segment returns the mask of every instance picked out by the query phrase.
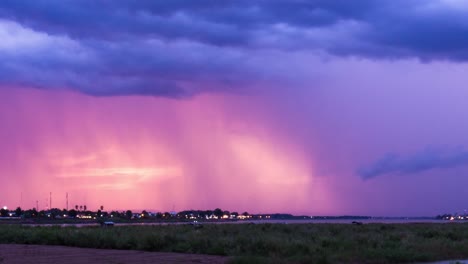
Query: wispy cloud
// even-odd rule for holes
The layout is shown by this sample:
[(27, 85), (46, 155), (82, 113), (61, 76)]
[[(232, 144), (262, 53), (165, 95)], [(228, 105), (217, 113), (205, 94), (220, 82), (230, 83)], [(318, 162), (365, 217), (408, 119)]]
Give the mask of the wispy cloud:
[(437, 169), (446, 169), (468, 165), (468, 151), (463, 148), (458, 148), (447, 150), (429, 148), (425, 150), (408, 157), (400, 157), (399, 155), (392, 153), (387, 154), (370, 165), (363, 167), (358, 170), (358, 174), (365, 180), (388, 174), (412, 174)]

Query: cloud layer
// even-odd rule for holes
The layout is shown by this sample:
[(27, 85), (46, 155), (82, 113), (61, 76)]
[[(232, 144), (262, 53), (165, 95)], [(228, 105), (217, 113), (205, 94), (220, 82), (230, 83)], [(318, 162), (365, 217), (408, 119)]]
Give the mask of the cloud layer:
[(401, 158), (398, 154), (390, 153), (379, 159), (369, 166), (361, 168), (358, 172), (363, 179), (369, 179), (388, 174), (412, 174), (437, 169), (446, 169), (468, 165), (468, 151), (461, 148), (457, 148), (449, 151), (444, 151), (433, 149), (427, 149), (424, 151), (417, 153), (412, 156), (405, 158)]
[(372, 1), (368, 0), (346, 1), (333, 0), (299, 1), (196, 1), (96, 1), (86, 0), (72, 4), (61, 1), (43, 0), (22, 2), (6, 0), (0, 8), (0, 35), (2, 39), (0, 46), (0, 86), (20, 86), (53, 89), (70, 89), (94, 96), (133, 95), (150, 95), (176, 98), (187, 97), (206, 92), (244, 92), (266, 82), (275, 82), (277, 78), (287, 78), (273, 66), (266, 63), (275, 50), (279, 61), (286, 63), (295, 52), (330, 54), (334, 56), (355, 56), (376, 59), (418, 58), (425, 60), (441, 60), (464, 61), (468, 59), (468, 6), (461, 1), (451, 0), (436, 0), (430, 1), (412, 0)]

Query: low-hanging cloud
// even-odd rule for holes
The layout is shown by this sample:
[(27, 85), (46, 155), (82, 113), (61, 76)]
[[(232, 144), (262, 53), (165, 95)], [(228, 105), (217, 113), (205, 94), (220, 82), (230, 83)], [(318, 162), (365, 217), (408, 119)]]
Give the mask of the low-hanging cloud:
[(321, 52), (335, 56), (355, 56), (376, 59), (418, 58), (426, 60), (468, 61), (468, 6), (461, 1), (441, 0), (424, 1), (420, 0), (387, 0), (381, 1), (365, 0), (347, 1), (335, 0), (291, 1), (287, 0), (223, 1), (204, 0), (200, 1), (98, 1), (86, 0), (73, 3), (54, 0), (22, 1), (4, 0), (0, 8), (0, 61), (0, 86), (24, 86), (40, 88), (64, 88), (99, 96), (126, 95), (149, 95), (179, 98), (206, 92), (218, 92), (235, 91), (256, 86), (254, 82), (261, 81), (280, 74), (257, 58), (264, 51), (279, 51), (285, 56), (294, 51)]
[(405, 158), (393, 153), (387, 154), (370, 165), (359, 169), (358, 174), (365, 180), (388, 174), (411, 174), (429, 171), (435, 169), (448, 169), (468, 165), (468, 151), (462, 148), (458, 148), (450, 150), (428, 149)]

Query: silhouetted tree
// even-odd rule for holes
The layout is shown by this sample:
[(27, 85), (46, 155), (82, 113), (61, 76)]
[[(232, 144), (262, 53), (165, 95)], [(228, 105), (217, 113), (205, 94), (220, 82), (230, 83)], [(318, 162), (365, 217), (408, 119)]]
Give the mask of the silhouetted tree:
[(104, 206), (102, 204), (100, 207), (101, 212), (102, 211), (104, 210)]
[(3, 217), (7, 217), (9, 212), (7, 209), (2, 208), (1, 210), (0, 208), (0, 216)]
[(205, 211), (200, 211), (199, 210), (198, 215), (200, 218), (205, 218), (206, 216), (206, 215)]
[(142, 211), (143, 218), (148, 218), (149, 217), (149, 213), (145, 210)]
[(36, 209), (34, 208), (29, 210), (24, 211), (24, 217), (26, 218), (30, 218), (37, 217), (38, 215), (38, 213)]
[(221, 218), (223, 216), (223, 212), (220, 208), (216, 208), (213, 212), (213, 214), (219, 218)]
[(77, 205), (75, 205), (75, 210), (78, 211), (79, 206)]
[(131, 210), (127, 210), (125, 214), (128, 219), (131, 219), (133, 215), (132, 211)]
[(73, 209), (68, 212), (68, 216), (73, 218), (77, 216), (77, 211)]
[(21, 208), (22, 207), (17, 207), (15, 211), (15, 215), (18, 217), (20, 217), (21, 216), (23, 212)]
[(84, 211), (88, 210), (87, 209), (87, 206), (85, 204), (83, 207)]
[(52, 218), (56, 218), (56, 216), (61, 215), (61, 210), (56, 208), (54, 208), (50, 210), (50, 213)]

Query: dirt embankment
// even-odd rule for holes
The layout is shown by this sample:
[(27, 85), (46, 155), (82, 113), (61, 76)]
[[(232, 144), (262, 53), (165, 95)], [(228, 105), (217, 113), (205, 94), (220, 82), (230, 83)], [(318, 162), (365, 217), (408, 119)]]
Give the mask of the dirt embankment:
[(96, 249), (78, 248), (59, 246), (29, 245), (10, 245), (0, 244), (0, 264), (14, 264), (59, 263), (75, 264), (98, 263), (108, 264), (147, 263), (152, 263), (156, 264), (163, 263), (226, 263), (227, 257), (203, 255), (174, 253), (146, 252), (130, 250), (114, 250)]

